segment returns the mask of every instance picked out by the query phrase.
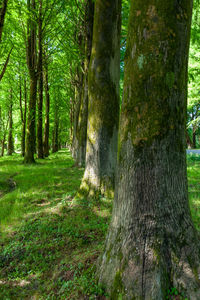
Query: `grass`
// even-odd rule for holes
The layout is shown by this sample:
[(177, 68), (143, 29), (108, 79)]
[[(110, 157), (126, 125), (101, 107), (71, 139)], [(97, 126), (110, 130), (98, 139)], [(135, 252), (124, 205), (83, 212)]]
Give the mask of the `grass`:
[[(97, 285), (95, 278), (95, 266), (99, 255), (102, 251), (111, 213), (112, 201), (101, 197), (98, 203), (92, 201), (88, 202), (83, 200), (74, 203), (73, 199), (80, 185), (83, 169), (75, 167), (68, 150), (63, 150), (44, 160), (37, 160), (37, 164), (29, 166), (24, 166), (19, 155), (0, 159), (0, 236), (0, 299), (5, 300), (14, 299), (90, 299), (107, 299), (102, 287)], [(189, 195), (193, 219), (198, 229), (200, 222), (200, 156), (188, 155)]]
[(69, 152), (64, 150), (44, 160), (38, 160), (36, 165), (24, 166), (21, 159), (17, 154), (12, 157), (6, 157), (0, 160), (0, 171), (1, 175), (0, 188), (1, 192), (0, 205), (0, 232), (1, 236), (0, 245), (0, 299), (87, 299), (105, 299), (102, 288), (97, 285), (94, 278), (96, 260), (102, 250), (111, 210), (111, 201), (101, 198), (98, 204), (81, 201), (77, 204), (72, 201), (80, 184), (84, 169), (75, 168)]

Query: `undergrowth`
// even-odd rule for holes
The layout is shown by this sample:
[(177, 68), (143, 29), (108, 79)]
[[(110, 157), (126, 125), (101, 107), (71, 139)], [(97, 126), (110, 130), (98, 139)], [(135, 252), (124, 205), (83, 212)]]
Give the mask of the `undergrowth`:
[[(100, 198), (98, 202), (90, 200), (72, 201), (79, 187), (83, 173), (83, 169), (75, 167), (68, 150), (63, 150), (44, 160), (37, 160), (37, 164), (29, 166), (23, 165), (21, 156), (17, 155), (0, 159), (0, 171), (1, 175), (0, 184), (0, 232), (1, 236), (0, 243), (0, 299), (5, 300), (14, 299), (71, 299), (108, 299), (103, 288), (96, 283), (95, 274), (96, 263), (99, 255), (102, 251), (111, 213), (112, 199)], [(199, 156), (190, 156), (188, 158), (189, 193), (192, 215), (196, 226), (200, 231), (200, 160)], [(169, 299), (176, 299), (174, 292), (170, 290)]]
[(78, 204), (72, 201), (80, 185), (83, 169), (76, 168), (67, 150), (63, 150), (58, 153), (51, 155), (48, 159), (38, 160), (35, 165), (27, 166), (23, 165), (22, 159), (17, 155), (0, 159), (1, 184), (0, 213), (1, 234), (0, 251), (0, 300), (15, 299), (106, 299), (102, 287), (98, 286), (94, 278), (96, 261), (102, 249), (109, 221), (111, 209), (111, 200), (100, 198), (98, 203), (88, 202), (83, 200)]

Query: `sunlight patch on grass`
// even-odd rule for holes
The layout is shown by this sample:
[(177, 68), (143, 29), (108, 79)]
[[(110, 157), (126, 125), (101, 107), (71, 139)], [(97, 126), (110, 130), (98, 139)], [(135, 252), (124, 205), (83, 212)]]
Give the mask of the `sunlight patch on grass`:
[[(97, 284), (95, 276), (97, 259), (103, 250), (105, 237), (110, 221), (112, 205), (112, 199), (107, 199), (103, 197), (94, 200), (80, 199), (74, 198), (80, 185), (83, 169), (74, 167), (74, 163), (68, 151), (64, 151), (51, 155), (48, 159), (40, 160), (36, 165), (24, 166), (21, 159), (16, 155), (12, 158), (0, 159), (0, 169), (5, 175), (5, 180), (9, 179), (12, 175), (18, 173), (14, 177), (16, 188), (0, 198), (1, 239), (0, 248), (0, 280), (4, 284), (0, 284), (0, 299), (55, 299), (107, 299), (103, 288)], [(189, 198), (192, 214), (195, 225), (199, 230), (200, 218), (200, 161), (198, 157), (193, 158), (188, 157)]]

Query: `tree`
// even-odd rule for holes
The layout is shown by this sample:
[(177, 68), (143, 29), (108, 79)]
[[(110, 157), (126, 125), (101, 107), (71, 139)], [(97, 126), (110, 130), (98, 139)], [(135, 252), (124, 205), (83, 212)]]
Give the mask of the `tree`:
[(0, 43), (1, 41), (3, 29), (5, 18), (7, 7), (8, 0), (2, 0), (1, 3), (2, 1), (0, 9)]
[(192, 222), (189, 208), (187, 192), (185, 127), (186, 120), (187, 76), (188, 55), (192, 9), (192, 0), (176, 1), (144, 1), (136, 0), (131, 2), (125, 69), (124, 94), (120, 123), (119, 152), (118, 156), (117, 181), (112, 219), (106, 242), (106, 246), (99, 268), (99, 281), (104, 284), (112, 299), (166, 299), (168, 289), (173, 287), (190, 299), (200, 299), (200, 284), (199, 280), (200, 268), (200, 243)]
[[(38, 78), (37, 73), (37, 69), (36, 46), (36, 24), (32, 15), (32, 18), (28, 18), (28, 28), (27, 55), (27, 63), (29, 71), (30, 79), (30, 92), (29, 99), (28, 118), (27, 122), (26, 141), (25, 153), (24, 162), (27, 163), (33, 163), (35, 162), (34, 158), (35, 148), (35, 120), (36, 110), (37, 88), (37, 80)], [(27, 4), (28, 10), (30, 14), (36, 12), (36, 5), (35, 0), (27, 0)]]
[(44, 144), (43, 142), (44, 150), (44, 156), (47, 157), (49, 156), (49, 121), (50, 103), (49, 85), (48, 78), (48, 65), (46, 61), (45, 72), (44, 70), (45, 84), (45, 119), (44, 136)]
[(94, 24), (93, 31), (92, 52), (90, 61), (88, 86), (89, 90), (88, 124), (87, 129), (86, 167), (80, 191), (88, 194), (92, 196), (100, 194), (112, 194), (114, 185), (114, 174), (116, 165), (117, 151), (117, 144), (119, 109), (119, 88), (120, 66), (120, 40), (121, 18), (121, 1), (115, 1), (113, 0), (109, 2), (97, 0), (95, 4)]
[(42, 113), (43, 107), (43, 39), (42, 22), (43, 18), (42, 13), (42, 9), (43, 1), (39, 0), (39, 8), (38, 27), (38, 54), (38, 65), (37, 69), (38, 75), (38, 89), (39, 93), (38, 102), (38, 111), (37, 130), (37, 142), (38, 154), (38, 158), (44, 158), (43, 147), (43, 117)]
[(80, 75), (80, 70), (77, 70), (77, 78), (78, 78), (75, 89), (76, 89), (76, 105), (77, 103), (76, 112), (77, 116), (75, 116), (74, 131), (74, 142), (72, 146), (75, 160), (77, 165), (81, 166), (85, 165), (86, 152), (87, 132), (88, 108), (88, 73), (91, 54), (92, 46), (93, 25), (94, 11), (94, 2), (91, 0), (87, 0), (85, 4), (84, 28), (84, 32), (82, 33), (84, 41), (80, 43), (79, 47), (82, 48), (84, 43), (84, 54), (83, 71)]
[(10, 92), (10, 101), (8, 115), (9, 113), (9, 120), (8, 137), (8, 149), (7, 153), (9, 156), (13, 154), (14, 150), (14, 146), (13, 133), (13, 92), (11, 87)]

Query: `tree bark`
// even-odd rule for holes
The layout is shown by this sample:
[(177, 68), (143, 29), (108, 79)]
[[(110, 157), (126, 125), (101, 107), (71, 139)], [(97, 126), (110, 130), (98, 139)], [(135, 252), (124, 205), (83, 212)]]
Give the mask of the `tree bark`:
[(106, 287), (111, 299), (166, 299), (168, 289), (175, 287), (179, 294), (183, 292), (185, 297), (196, 300), (200, 298), (200, 243), (192, 222), (189, 208), (187, 190), (185, 126), (186, 122), (187, 76), (188, 56), (192, 7), (192, 1), (188, 0), (180, 1), (142, 1), (136, 0), (131, 2), (131, 6), (125, 67), (124, 96), (120, 121), (120, 132), (116, 190), (111, 224), (107, 238), (105, 250), (99, 268), (99, 279)]
[(2, 134), (1, 137), (1, 157), (5, 156), (4, 155), (5, 145), (7, 130), (8, 128), (9, 118), (8, 116), (7, 121), (5, 125), (2, 115), (2, 109), (0, 105), (0, 133)]
[(21, 115), (22, 129), (21, 134), (22, 132), (21, 141), (21, 154), (24, 158), (25, 152), (25, 142), (26, 126), (26, 120), (27, 104), (27, 91), (26, 84), (26, 80), (25, 78), (24, 85), (24, 109), (23, 111), (22, 96), (22, 86), (21, 77), (20, 79), (20, 111)]
[(196, 149), (196, 129), (197, 128), (193, 127), (192, 138), (192, 148), (195, 149)]
[[(30, 19), (28, 21), (28, 35), (27, 58), (27, 65), (29, 70), (30, 78), (30, 93), (29, 102), (28, 115), (26, 135), (26, 143), (25, 152), (24, 163), (34, 163), (35, 161), (34, 157), (35, 149), (35, 143), (36, 139), (35, 132), (35, 124), (36, 110), (37, 88), (37, 66), (36, 59), (37, 61), (36, 54), (36, 25), (34, 21)], [(35, 0), (27, 0), (27, 3), (28, 9), (30, 13), (34, 11), (35, 11), (36, 7)]]
[(44, 71), (45, 77), (45, 119), (44, 136), (44, 156), (47, 157), (49, 156), (49, 121), (50, 103), (49, 85), (48, 82), (48, 67), (46, 62), (45, 73)]
[(119, 88), (120, 66), (120, 41), (121, 19), (121, 1), (109, 1), (109, 2), (97, 0), (95, 3), (95, 9), (93, 33), (92, 50), (89, 72), (89, 102), (88, 115), (87, 138), (86, 167), (80, 190), (80, 194), (88, 195), (90, 197), (98, 197), (99, 193), (112, 196), (114, 187), (114, 178), (117, 156), (117, 143), (119, 112)]
[(2, 70), (0, 74), (0, 81), (1, 81), (4, 75), (8, 65), (10, 58), (11, 52), (12, 54), (13, 47), (12, 47), (7, 57), (6, 62), (5, 62)]
[(193, 144), (192, 146), (192, 141), (188, 132), (188, 130), (186, 130), (186, 138), (187, 144), (189, 148), (192, 148)]
[(37, 140), (38, 158), (40, 158), (40, 159), (44, 158), (43, 147), (43, 117), (42, 113), (43, 107), (43, 47), (42, 42), (43, 44), (42, 35), (42, 0), (39, 0), (39, 9), (38, 28), (38, 46), (39, 50), (38, 61), (38, 78), (39, 84), (38, 89), (39, 93), (38, 102), (38, 109), (37, 128)]
[(9, 108), (9, 120), (8, 137), (8, 146), (7, 155), (11, 156), (13, 154), (14, 150), (13, 132), (13, 117), (12, 113), (13, 109), (12, 96), (12, 89), (10, 92), (11, 102)]
[(0, 9), (0, 44), (1, 42), (3, 29), (5, 18), (7, 7), (8, 0), (2, 0), (2, 3)]
[(74, 91), (75, 103), (74, 121), (73, 128), (73, 132), (72, 149), (72, 155), (74, 159), (76, 164), (78, 164), (79, 159), (78, 158), (79, 152), (80, 154), (79, 147), (78, 131), (79, 119), (81, 103), (81, 92), (82, 88), (83, 76), (82, 72), (77, 68), (77, 73), (75, 77)]
[(59, 124), (58, 109), (57, 105), (56, 104), (55, 111), (54, 125), (53, 134), (52, 150), (52, 153), (58, 152), (59, 148), (58, 133), (59, 135)]
[(85, 52), (84, 69), (83, 80), (80, 75), (80, 79), (81, 87), (75, 87), (78, 89), (77, 93), (81, 92), (81, 100), (79, 104), (79, 98), (77, 102), (78, 114), (78, 122), (76, 127), (75, 138), (76, 147), (75, 151), (76, 151), (74, 158), (77, 165), (81, 166), (85, 166), (86, 152), (87, 132), (88, 110), (88, 73), (91, 54), (92, 46), (93, 27), (94, 13), (94, 2), (91, 0), (87, 0), (85, 8), (85, 18), (84, 22), (85, 26)]

